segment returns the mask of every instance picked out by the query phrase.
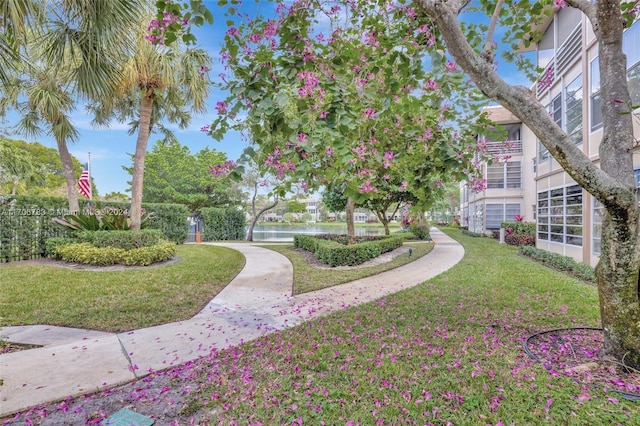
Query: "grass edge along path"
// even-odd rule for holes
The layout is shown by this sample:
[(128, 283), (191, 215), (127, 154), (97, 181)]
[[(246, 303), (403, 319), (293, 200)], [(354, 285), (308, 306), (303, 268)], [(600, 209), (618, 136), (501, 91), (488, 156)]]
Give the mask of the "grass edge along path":
[(330, 287), (381, 273), (404, 265), (418, 259), (433, 250), (433, 244), (425, 242), (405, 242), (404, 246), (414, 249), (410, 257), (408, 252), (397, 256), (390, 261), (373, 266), (349, 269), (319, 268), (310, 264), (303, 253), (293, 249), (292, 245), (260, 245), (260, 246), (277, 252), (287, 257), (293, 265), (294, 274), (293, 295), (297, 295)]
[(177, 246), (178, 262), (169, 265), (112, 271), (107, 268), (101, 271), (73, 270), (57, 266), (11, 263), (0, 266), (2, 281), (0, 285), (0, 326), (44, 324), (116, 332), (127, 331), (192, 318), (240, 272), (245, 264), (245, 257), (237, 250), (211, 245), (188, 245)]

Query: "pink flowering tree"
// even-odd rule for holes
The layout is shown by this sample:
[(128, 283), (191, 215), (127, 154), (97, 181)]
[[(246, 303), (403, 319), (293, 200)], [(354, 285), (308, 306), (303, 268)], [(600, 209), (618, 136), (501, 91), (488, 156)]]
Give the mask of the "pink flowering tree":
[[(405, 192), (427, 204), (434, 179), (471, 178), (476, 171), (469, 161), (474, 154), (475, 134), (482, 124), (477, 121), (482, 97), (469, 85), (455, 64), (440, 54), (428, 56), (425, 47), (442, 48), (428, 28), (412, 20), (400, 19), (410, 10), (390, 2), (353, 9), (351, 2), (304, 1), (278, 5), (275, 16), (269, 19), (255, 18), (228, 29), (221, 55), (227, 71), (221, 78), (222, 86), (231, 95), (217, 104), (218, 118), (210, 127), (212, 137), (221, 138), (230, 128), (249, 132), (257, 143), (252, 148), (265, 159), (262, 167), (270, 171), (280, 180), (279, 191), (286, 192), (292, 182), (302, 182), (309, 190), (339, 182), (345, 184), (344, 194), (359, 205), (366, 200), (386, 202), (397, 194)], [(379, 7), (385, 8), (382, 18), (366, 19)], [(465, 111), (457, 110), (450, 105), (463, 102), (472, 108)]]
[[(614, 0), (565, 0), (506, 3), (502, 0), (482, 2), (475, 11), (486, 14), (489, 24), (474, 24), (462, 19), (471, 2), (461, 0), (399, 0), (393, 3), (382, 0), (326, 1), (303, 0), (294, 2), (290, 7), (279, 5), (277, 18), (271, 21), (256, 20), (229, 33), (225, 49), (221, 52), (234, 78), (227, 86), (232, 90), (231, 115), (249, 108), (248, 126), (262, 127), (274, 137), (260, 147), (278, 149), (273, 156), (283, 170), (293, 168), (302, 175), (320, 174), (313, 182), (342, 177), (348, 178), (350, 191), (355, 194), (367, 180), (351, 178), (352, 146), (367, 138), (360, 123), (375, 121), (384, 115), (395, 112), (395, 97), (414, 95), (423, 87), (433, 88), (423, 100), (431, 107), (442, 107), (442, 98), (431, 97), (460, 85), (461, 75), (444, 73), (445, 51), (487, 97), (501, 104), (527, 125), (569, 175), (605, 207), (600, 260), (597, 270), (602, 322), (605, 336), (604, 352), (627, 364), (640, 368), (640, 216), (635, 191), (633, 156), (637, 143), (633, 133), (632, 105), (622, 44), (623, 31), (638, 18), (638, 2)], [(516, 53), (520, 46), (539, 40), (542, 34), (534, 28), (558, 8), (578, 8), (593, 29), (599, 52), (603, 135), (597, 164), (584, 154), (550, 116), (547, 109), (528, 87), (510, 85), (497, 74), (496, 46), (510, 46), (503, 58), (514, 62), (533, 79), (539, 71), (545, 71), (539, 84), (545, 87), (555, 70), (538, 70)], [(461, 146), (438, 161), (445, 170), (456, 170), (466, 165), (465, 148)], [(356, 29), (330, 27), (328, 31), (312, 33), (313, 23), (319, 23), (317, 12), (323, 12), (331, 21), (339, 18)], [(470, 87), (468, 99), (451, 99), (452, 104), (470, 106), (475, 99)], [(435, 78), (430, 78), (422, 67), (426, 54)], [(373, 81), (384, 81), (382, 92), (371, 91)], [(483, 181), (470, 175), (472, 186), (482, 189)], [(323, 150), (333, 150), (317, 160), (312, 154)], [(215, 133), (224, 132), (224, 123), (217, 123)], [(436, 124), (431, 120), (423, 124), (424, 129)], [(505, 31), (496, 32), (498, 23)]]

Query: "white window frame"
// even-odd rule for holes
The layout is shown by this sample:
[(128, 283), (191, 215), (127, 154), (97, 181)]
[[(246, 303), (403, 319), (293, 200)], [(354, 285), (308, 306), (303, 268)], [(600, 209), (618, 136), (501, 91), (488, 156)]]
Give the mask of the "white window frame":
[(538, 192), (537, 197), (537, 239), (557, 243), (581, 247), (583, 243), (583, 191), (577, 184)]
[(487, 165), (486, 178), (487, 183), (486, 186), (487, 189), (522, 189), (522, 161), (507, 161), (505, 162), (499, 162)]

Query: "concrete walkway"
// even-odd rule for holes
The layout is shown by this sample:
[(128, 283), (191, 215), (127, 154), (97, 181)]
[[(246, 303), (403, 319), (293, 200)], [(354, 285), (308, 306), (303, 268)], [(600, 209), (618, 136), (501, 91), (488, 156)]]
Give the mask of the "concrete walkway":
[(435, 228), (430, 232), (436, 244), (429, 254), (409, 264), (377, 275), (329, 288), (292, 297), (293, 268), (286, 257), (273, 251), (248, 244), (220, 244), (240, 251), (246, 258), (246, 267), (203, 310), (190, 320), (161, 325), (119, 334), (50, 326), (3, 327), (0, 334), (11, 342), (43, 345), (43, 347), (0, 355), (0, 418), (34, 407), (68, 397), (91, 393), (138, 379), (154, 371), (160, 370), (208, 355), (212, 349), (220, 350), (252, 340), (260, 336), (354, 305), (365, 303), (416, 285), (448, 269), (460, 261), (464, 254), (463, 247)]

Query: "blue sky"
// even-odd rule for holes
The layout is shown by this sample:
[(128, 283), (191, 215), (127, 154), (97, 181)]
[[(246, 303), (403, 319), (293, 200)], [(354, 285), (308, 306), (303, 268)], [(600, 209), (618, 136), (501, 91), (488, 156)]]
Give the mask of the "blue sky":
[[(136, 135), (128, 135), (128, 124), (115, 122), (107, 129), (95, 129), (90, 125), (91, 117), (84, 114), (81, 104), (72, 115), (72, 119), (80, 134), (79, 141), (69, 145), (70, 152), (82, 162), (86, 162), (90, 151), (92, 176), (100, 195), (115, 191), (127, 192), (130, 176), (121, 166), (131, 167), (132, 163), (129, 154), (135, 152)], [(226, 95), (213, 87), (209, 99), (209, 110), (207, 114), (193, 116), (190, 126), (186, 129), (172, 128), (181, 144), (188, 146), (193, 154), (207, 146), (225, 153), (229, 159), (236, 160), (247, 144), (238, 133), (228, 133), (220, 143), (200, 131), (203, 126), (212, 123), (216, 116), (215, 107), (216, 101), (224, 99)], [(205, 0), (206, 5), (214, 13), (214, 24), (192, 29), (197, 37), (199, 46), (209, 51), (213, 59), (213, 67), (209, 74), (212, 81), (217, 81), (224, 70), (219, 60), (219, 52), (223, 42), (224, 34), (227, 29), (224, 13), (226, 9), (217, 7), (217, 0)], [(509, 83), (526, 84), (523, 74), (510, 65), (501, 63), (499, 72)], [(260, 14), (268, 14), (274, 7), (273, 3), (246, 1), (242, 11), (251, 15)], [(9, 136), (16, 139), (23, 139), (29, 142), (37, 141), (47, 146), (56, 147), (53, 137), (45, 136), (30, 139), (16, 133)], [(149, 140), (149, 151), (161, 135), (152, 134)]]

